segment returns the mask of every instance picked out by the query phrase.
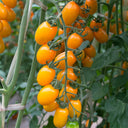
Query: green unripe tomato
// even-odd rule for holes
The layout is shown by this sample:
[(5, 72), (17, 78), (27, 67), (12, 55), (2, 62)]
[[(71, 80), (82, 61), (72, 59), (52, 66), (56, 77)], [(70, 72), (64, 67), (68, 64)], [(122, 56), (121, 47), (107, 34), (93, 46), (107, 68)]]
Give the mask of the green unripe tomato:
[(73, 122), (69, 121), (68, 121), (66, 125), (66, 128), (79, 128), (79, 123), (76, 121)]

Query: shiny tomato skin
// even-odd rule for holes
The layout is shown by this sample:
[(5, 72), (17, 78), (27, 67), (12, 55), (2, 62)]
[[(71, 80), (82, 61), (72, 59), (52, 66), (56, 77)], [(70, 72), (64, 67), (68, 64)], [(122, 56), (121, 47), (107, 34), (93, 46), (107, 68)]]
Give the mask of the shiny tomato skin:
[(3, 3), (7, 6), (11, 8), (14, 8), (17, 4), (17, 0), (2, 0)]
[[(78, 89), (77, 88), (75, 89), (70, 86), (71, 85), (66, 85), (66, 89), (67, 93), (68, 100), (67, 97), (66, 100), (67, 103), (69, 98), (70, 101), (71, 97), (73, 97), (74, 99), (75, 95), (76, 93), (77, 95)], [(60, 98), (61, 96), (60, 100), (63, 101), (64, 101), (64, 97), (65, 93), (64, 91), (64, 87), (63, 87), (60, 92), (59, 95)], [(68, 92), (69, 92), (69, 93), (68, 94)], [(72, 94), (71, 95), (71, 93), (72, 93)]]
[(48, 67), (48, 65), (46, 65), (42, 67), (39, 71), (37, 75), (37, 81), (39, 85), (44, 86), (51, 83), (53, 80), (55, 76), (55, 70), (51, 68)]
[(54, 125), (58, 128), (61, 128), (65, 126), (66, 125), (69, 113), (68, 109), (66, 108), (57, 108), (54, 116), (53, 121)]
[(1, 20), (3, 27), (2, 31), (0, 31), (0, 36), (4, 38), (10, 36), (12, 29), (11, 31), (11, 27), (9, 23), (5, 20)]
[[(68, 78), (74, 81), (77, 79), (77, 77), (74, 72), (74, 73), (72, 68), (69, 68), (67, 69), (67, 76)], [(65, 70), (60, 71), (57, 76), (57, 80), (59, 80), (60, 81), (62, 79), (62, 84), (64, 84), (65, 83), (65, 77), (64, 74), (65, 74)], [(67, 85), (71, 81), (67, 80)], [(64, 78), (62, 79), (62, 77)], [(63, 76), (64, 76), (64, 77)]]
[(58, 35), (60, 35), (64, 33), (63, 29), (59, 28)]
[(59, 104), (55, 101), (53, 101), (53, 102), (47, 105), (43, 105), (44, 110), (48, 112), (51, 112), (55, 110), (59, 107)]
[[(79, 14), (80, 10), (79, 4), (78, 6), (74, 1), (69, 1), (71, 2), (68, 2), (66, 6), (63, 8), (62, 12), (62, 16), (65, 23), (65, 25), (69, 26), (68, 25), (70, 26), (74, 21), (75, 21)], [(61, 23), (62, 25), (62, 20)]]
[(38, 103), (42, 105), (47, 105), (53, 103), (56, 99), (59, 93), (59, 90), (54, 88), (51, 84), (44, 86), (39, 92), (37, 96)]
[(108, 36), (106, 32), (101, 28), (99, 28), (99, 30), (95, 32), (94, 31), (94, 36), (99, 43), (104, 43), (108, 41)]
[[(65, 69), (65, 60), (62, 60), (61, 59), (64, 59), (65, 57), (65, 52), (63, 52), (58, 55), (56, 57), (54, 61), (54, 62), (58, 62), (60, 59), (61, 61), (56, 64), (55, 64), (57, 68), (61, 69)], [(68, 51), (67, 54), (67, 60), (68, 66), (72, 66), (76, 61), (76, 58), (72, 51)]]
[(85, 9), (90, 9), (89, 12), (90, 15), (92, 15), (96, 12), (98, 7), (97, 0), (86, 0), (85, 5)]
[(44, 22), (41, 24), (40, 24), (35, 33), (35, 39), (38, 44), (42, 45), (48, 43), (48, 41), (54, 40), (53, 39), (56, 35), (57, 31), (57, 27), (51, 27), (51, 25), (46, 21)]
[(83, 40), (81, 36), (76, 33), (74, 33), (70, 35), (67, 41), (67, 44), (68, 48), (75, 49), (76, 49), (82, 44)]
[(82, 61), (83, 67), (87, 67), (90, 68), (92, 66), (93, 62), (93, 60), (88, 56), (86, 56)]
[(5, 49), (5, 45), (2, 38), (0, 36), (0, 53), (3, 53)]
[(7, 6), (4, 7), (7, 9), (8, 13), (7, 19), (6, 20), (10, 22), (14, 21), (16, 17), (16, 13), (12, 10), (14, 9), (12, 9)]
[(88, 55), (90, 57), (95, 57), (96, 55), (96, 50), (93, 45), (89, 45), (91, 46), (84, 49), (86, 55)]
[[(80, 112), (81, 112), (82, 106), (80, 100), (71, 100), (69, 104), (69, 114), (72, 119), (74, 117), (74, 111), (75, 111), (75, 114), (77, 116), (77, 119), (80, 116), (81, 113)], [(73, 107), (76, 109), (77, 109), (75, 110), (73, 109)], [(79, 112), (76, 112), (79, 111)], [(72, 107), (72, 106), (74, 106)], [(78, 110), (76, 111), (76, 110)], [(71, 104), (72, 104), (72, 105)]]
[(0, 20), (6, 20), (8, 16), (8, 12), (5, 6), (0, 2)]
[(37, 52), (37, 53), (36, 57), (38, 62), (41, 64), (46, 64), (46, 61), (48, 63), (52, 61), (55, 57), (56, 55), (56, 51), (52, 50), (50, 50), (49, 46), (47, 44), (43, 44), (45, 45), (41, 46)]
[(87, 26), (88, 27), (85, 27), (83, 32), (82, 35), (86, 35), (82, 38), (86, 41), (87, 40), (91, 42), (94, 38), (94, 35), (92, 30)]

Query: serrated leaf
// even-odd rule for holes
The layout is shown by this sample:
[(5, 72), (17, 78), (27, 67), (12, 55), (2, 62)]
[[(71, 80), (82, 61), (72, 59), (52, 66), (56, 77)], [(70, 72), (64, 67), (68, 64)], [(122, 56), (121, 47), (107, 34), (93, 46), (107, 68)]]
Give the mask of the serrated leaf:
[(119, 92), (116, 96), (116, 98), (120, 100), (125, 103), (128, 103), (128, 92), (124, 91), (123, 92)]
[[(106, 99), (105, 106), (106, 113), (107, 111), (109, 115), (108, 118), (108, 122), (110, 123), (110, 127), (113, 128), (125, 128), (123, 125), (127, 122), (123, 123), (125, 117), (126, 118), (125, 114), (126, 112), (125, 113), (126, 109), (126, 104), (119, 100), (114, 97), (110, 97), (107, 101)], [(123, 121), (120, 120), (123, 118)], [(128, 119), (127, 117), (127, 121), (128, 123)]]
[(122, 86), (127, 83), (128, 83), (128, 70), (123, 74), (125, 75), (120, 75), (112, 79), (111, 83), (113, 88), (117, 88)]
[(105, 108), (106, 112), (110, 113), (114, 112), (116, 115), (120, 115), (123, 114), (123, 113), (125, 109), (125, 104), (121, 101), (112, 97), (110, 99), (106, 100), (105, 104)]
[(29, 126), (29, 128), (37, 128), (38, 126), (38, 120), (37, 116), (34, 115), (30, 121)]
[(81, 69), (81, 71), (82, 83), (84, 80), (84, 83), (86, 83), (95, 79), (96, 75), (97, 75), (95, 70), (93, 70), (90, 68), (85, 68), (85, 67)]
[(127, 32), (123, 32), (122, 34), (112, 37), (109, 41), (111, 41), (114, 45), (123, 46), (125, 45), (123, 44), (127, 44), (128, 46), (128, 30)]
[(94, 59), (94, 61), (92, 65), (92, 68), (95, 69), (100, 69), (109, 65), (115, 62), (120, 59), (120, 54), (123, 50), (123, 48), (120, 48), (116, 46), (114, 47), (112, 47), (105, 52), (97, 55)]
[(125, 109), (124, 113), (119, 120), (120, 122), (120, 127), (122, 128), (126, 128), (128, 125), (128, 105), (127, 103)]
[(107, 94), (108, 92), (108, 86), (106, 85), (102, 86), (100, 82), (97, 82), (93, 84), (92, 87), (91, 92), (92, 90), (92, 96), (93, 100), (97, 100), (101, 98)]
[(77, 48), (80, 50), (82, 50), (86, 48), (90, 43), (88, 40), (86, 41), (85, 41)]

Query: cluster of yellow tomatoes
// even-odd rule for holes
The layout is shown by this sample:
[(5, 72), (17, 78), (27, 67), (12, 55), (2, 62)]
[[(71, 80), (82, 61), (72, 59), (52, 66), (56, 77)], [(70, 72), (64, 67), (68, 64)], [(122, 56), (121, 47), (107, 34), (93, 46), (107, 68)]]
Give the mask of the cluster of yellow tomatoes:
[[(97, 11), (97, 1), (95, 0), (86, 0), (85, 4), (81, 6), (80, 6), (73, 1), (68, 2), (61, 12), (62, 13), (62, 17), (66, 26), (67, 26), (66, 30), (67, 36), (67, 45), (68, 49), (67, 54), (67, 63), (68, 67), (67, 72), (67, 83), (66, 88), (63, 84), (65, 84), (65, 44), (62, 40), (61, 44), (59, 39), (56, 43), (60, 42), (60, 48), (58, 48), (58, 51), (51, 49), (48, 42), (53, 40), (58, 33), (58, 37), (59, 36), (65, 32), (60, 28), (58, 30), (57, 26), (52, 26), (47, 22), (49, 21), (44, 21), (37, 29), (35, 33), (35, 39), (37, 43), (41, 45), (41, 46), (38, 51), (36, 56), (38, 63), (44, 65), (39, 71), (37, 75), (37, 81), (39, 85), (43, 86), (43, 87), (39, 92), (37, 98), (39, 104), (43, 105), (43, 108), (48, 112), (50, 112), (56, 110), (55, 112), (54, 119), (53, 121), (55, 126), (60, 128), (61, 127), (65, 126), (66, 123), (68, 118), (68, 114), (72, 119), (75, 115), (78, 119), (81, 113), (81, 103), (79, 99), (75, 100), (71, 99), (73, 98), (77, 95), (78, 89), (79, 88), (72, 88), (70, 85), (71, 82), (76, 81), (78, 77), (76, 75), (73, 70), (73, 66), (76, 62), (78, 58), (82, 63), (82, 67), (91, 67), (93, 62), (93, 58), (96, 54), (96, 50), (93, 45), (91, 45), (83, 50), (81, 50), (81, 54), (79, 55), (75, 55), (73, 51), (78, 49), (84, 41), (88, 40), (88, 41), (92, 42), (94, 38), (100, 43), (104, 43), (108, 41), (108, 36), (106, 32), (104, 31), (102, 27), (102, 23), (94, 19), (90, 22), (90, 27), (87, 26), (83, 29), (81, 24), (84, 24), (84, 20), (80, 20), (77, 22), (75, 22), (78, 16), (85, 18), (93, 14)], [(57, 89), (53, 87), (52, 83), (54, 79), (56, 79), (62, 83), (62, 89)], [(60, 101), (68, 103), (68, 107), (62, 108), (59, 105), (56, 100), (57, 98)], [(82, 30), (82, 36), (78, 34), (71, 31), (73, 27), (80, 29), (81, 32)], [(48, 64), (51, 62), (55, 63), (54, 64), (51, 68)], [(63, 23), (60, 18), (60, 22), (63, 26)], [(89, 9), (88, 13), (84, 10), (86, 10)], [(59, 70), (58, 74), (56, 71), (58, 71)], [(53, 41), (53, 42), (51, 44), (55, 42)], [(74, 24), (73, 26), (71, 25)]]
[[(65, 56), (65, 52), (63, 52), (57, 55), (57, 52), (53, 50), (50, 49), (47, 43), (52, 40), (55, 36), (57, 32), (57, 27), (51, 27), (51, 25), (46, 21), (39, 26), (35, 34), (35, 39), (37, 43), (42, 45), (39, 49), (37, 53), (37, 60), (39, 63), (44, 65), (39, 71), (37, 77), (37, 81), (41, 86), (45, 86), (39, 91), (37, 98), (38, 101), (43, 107), (47, 112), (51, 112), (55, 110), (56, 110), (54, 117), (54, 125), (57, 127), (62, 127), (66, 124), (69, 114), (72, 118), (73, 116), (73, 109), (71, 105), (72, 104), (77, 110), (81, 112), (81, 104), (80, 100), (70, 100), (71, 98), (76, 96), (73, 94), (77, 94), (78, 89), (76, 89), (72, 88), (69, 84), (69, 80), (67, 82), (66, 91), (67, 96), (65, 100), (64, 96), (65, 94), (64, 90), (64, 86), (59, 92), (59, 89), (55, 89), (52, 85), (51, 82), (54, 80), (56, 73), (55, 69), (51, 68), (46, 64), (49, 63), (53, 60), (59, 63), (55, 66), (59, 69), (61, 69), (61, 70), (57, 75), (57, 80), (63, 79), (62, 80), (63, 85), (65, 82), (65, 75), (64, 77), (65, 71), (65, 59), (64, 61)], [(67, 59), (69, 67), (70, 66), (71, 66), (76, 62), (76, 58), (72, 51), (68, 51)], [(68, 108), (60, 108), (58, 103), (56, 101), (57, 96), (58, 98), (59, 96), (61, 101), (67, 100), (66, 101), (67, 103), (69, 99), (71, 103)], [(70, 79), (75, 80), (78, 78), (77, 77), (73, 71), (73, 69), (72, 68), (68, 68), (67, 71), (67, 75)], [(75, 113), (79, 118), (80, 114), (79, 112), (75, 112)], [(59, 34), (62, 32), (63, 33), (62, 29), (60, 29)]]
[(14, 12), (12, 8), (14, 8), (16, 6), (17, 2), (17, 0), (2, 0), (3, 3), (0, 2), (0, 53), (4, 53), (3, 52), (5, 48), (4, 42), (2, 38), (4, 38), (8, 37), (11, 33), (11, 28), (9, 23), (7, 22), (10, 22), (14, 21), (16, 17), (16, 13)]

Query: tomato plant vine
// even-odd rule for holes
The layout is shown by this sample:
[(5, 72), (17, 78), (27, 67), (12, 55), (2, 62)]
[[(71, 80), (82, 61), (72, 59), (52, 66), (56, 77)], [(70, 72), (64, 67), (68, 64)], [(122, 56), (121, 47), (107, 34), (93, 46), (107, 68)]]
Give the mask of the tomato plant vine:
[[(127, 23), (128, 18), (126, 5), (128, 4), (126, 0), (65, 0), (67, 1), (59, 0), (60, 1), (54, 0), (34, 0), (26, 1), (28, 0), (18, 1), (18, 7), (16, 7), (17, 0), (11, 0), (7, 2), (9, 0), (2, 0), (3, 3), (0, 2), (0, 10), (1, 14), (0, 19), (0, 56), (2, 67), (0, 64), (0, 75), (1, 85), (0, 92), (2, 95), (1, 99), (0, 124), (1, 128), (5, 128), (5, 122), (8, 122), (10, 117), (17, 119), (15, 128), (19, 128), (21, 125), (22, 119), (25, 114), (29, 115), (30, 121), (29, 128), (38, 127), (36, 128), (42, 127), (46, 128), (51, 127), (67, 127), (82, 128), (86, 127), (90, 128), (93, 123), (97, 121), (101, 116), (102, 122), (96, 126), (99, 128), (116, 128), (117, 126), (120, 128), (127, 128), (128, 106), (127, 100), (128, 92), (127, 88), (128, 84), (127, 76), (128, 74), (127, 67), (128, 69), (128, 31)], [(11, 105), (9, 103), (11, 96), (15, 94), (18, 91), (22, 98), (20, 103)], [(45, 121), (45, 115), (55, 111), (54, 116), (49, 116), (47, 125), (44, 125)], [(16, 46), (9, 47), (7, 43), (17, 35), (17, 37), (12, 43)], [(30, 108), (26, 107), (27, 103), (34, 97), (34, 102)], [(20, 22), (21, 17), (16, 15), (21, 13), (22, 17), (21, 26), (16, 25)], [(7, 59), (11, 64), (7, 68)], [(15, 31), (15, 25), (19, 30), (19, 32)], [(23, 73), (25, 78), (19, 77)], [(12, 31), (13, 36), (9, 37)], [(10, 26), (8, 22), (12, 22)], [(33, 112), (37, 110), (37, 114)], [(125, 10), (123, 7), (125, 4)], [(18, 39), (18, 45), (16, 42)], [(3, 58), (5, 55), (6, 59)], [(19, 111), (18, 114), (15, 112)], [(2, 73), (7, 75), (2, 75)]]

